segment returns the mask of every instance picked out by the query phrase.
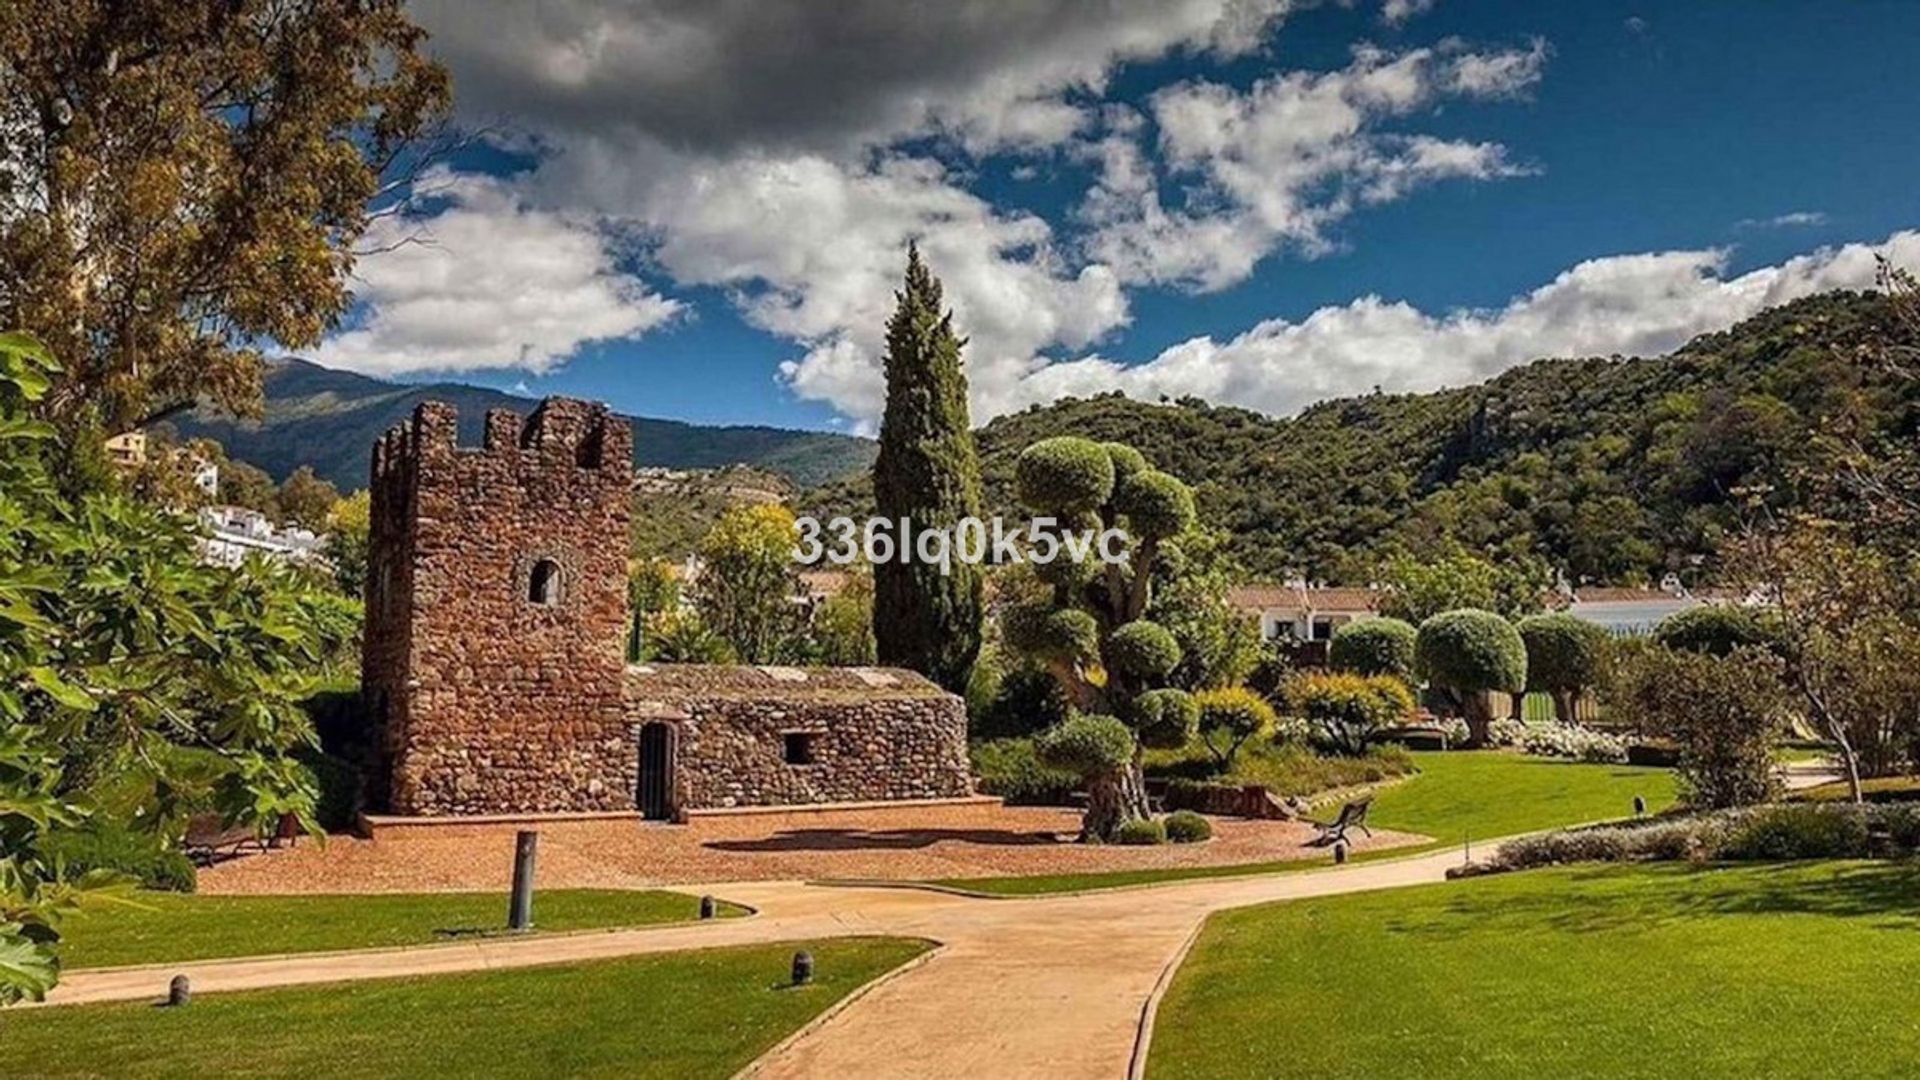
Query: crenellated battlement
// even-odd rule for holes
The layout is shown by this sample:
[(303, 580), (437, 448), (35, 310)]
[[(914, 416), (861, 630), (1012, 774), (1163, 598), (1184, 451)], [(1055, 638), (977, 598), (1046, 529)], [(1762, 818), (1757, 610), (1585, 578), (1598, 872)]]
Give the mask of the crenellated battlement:
[(438, 400), (420, 403), (407, 421), (394, 427), (377, 440), (372, 450), (371, 481), (376, 490), (404, 478), (415, 479), (423, 466), (452, 465), (475, 456), (511, 460), (516, 464), (566, 467), (605, 472), (626, 481), (632, 474), (632, 435), (630, 426), (602, 403), (559, 397), (545, 399), (528, 418), (506, 409), (489, 410), (485, 417), (482, 441), (478, 447), (460, 445), (458, 408)]

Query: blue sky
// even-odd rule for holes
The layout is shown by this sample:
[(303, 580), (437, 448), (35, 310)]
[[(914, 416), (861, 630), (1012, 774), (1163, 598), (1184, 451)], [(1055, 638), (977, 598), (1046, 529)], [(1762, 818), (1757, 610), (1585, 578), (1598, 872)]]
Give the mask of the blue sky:
[(907, 238), (920, 238), (970, 334), (976, 419), (1068, 392), (1190, 393), (1283, 415), (1320, 398), (1381, 386), (1416, 390), (1476, 380), (1537, 354), (1656, 352), (1797, 294), (1870, 280), (1872, 251), (1920, 258), (1913, 176), (1920, 175), (1920, 95), (1899, 92), (1920, 37), (1920, 5), (1897, 3), (1498, 4), (1465, 2), (1323, 5), (1247, 19), (1248, 6), (1215, 1), (943, 7), (944, 27), (906, 6), (569, 2), (533, 15), (504, 2), (496, 19), (450, 1), (414, 5), (453, 72), (463, 123), (490, 126), (499, 145), (455, 158), (424, 189), (409, 226), (432, 240), (360, 267), (362, 307), (316, 359), (403, 380), (448, 378), (522, 392), (602, 397), (626, 412), (707, 422), (869, 430), (878, 408), (878, 331)]

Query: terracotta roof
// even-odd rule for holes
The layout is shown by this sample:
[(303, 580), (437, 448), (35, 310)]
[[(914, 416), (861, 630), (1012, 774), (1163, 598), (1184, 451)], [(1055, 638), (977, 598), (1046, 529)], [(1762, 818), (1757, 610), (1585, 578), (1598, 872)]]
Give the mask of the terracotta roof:
[(1299, 588), (1285, 585), (1241, 585), (1229, 587), (1228, 600), (1234, 606), (1247, 609), (1260, 609), (1274, 607), (1298, 607), (1301, 601)]
[(1369, 588), (1335, 587), (1322, 587), (1303, 590), (1307, 605), (1315, 611), (1335, 611), (1376, 610), (1382, 591)]
[(1257, 611), (1272, 608), (1307, 609), (1317, 611), (1376, 611), (1381, 590), (1363, 587), (1325, 587), (1263, 584), (1232, 586), (1228, 593), (1229, 602), (1238, 608)]

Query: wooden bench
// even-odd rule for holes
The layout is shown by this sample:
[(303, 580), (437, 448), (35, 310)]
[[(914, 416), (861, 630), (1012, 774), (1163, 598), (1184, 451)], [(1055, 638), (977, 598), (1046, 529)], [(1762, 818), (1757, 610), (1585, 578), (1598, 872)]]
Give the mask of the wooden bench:
[(1329, 822), (1308, 820), (1319, 832), (1309, 844), (1316, 846), (1325, 846), (1346, 841), (1346, 831), (1351, 828), (1357, 828), (1370, 838), (1372, 833), (1366, 824), (1367, 813), (1373, 800), (1372, 795), (1360, 799), (1344, 803), (1335, 819)]

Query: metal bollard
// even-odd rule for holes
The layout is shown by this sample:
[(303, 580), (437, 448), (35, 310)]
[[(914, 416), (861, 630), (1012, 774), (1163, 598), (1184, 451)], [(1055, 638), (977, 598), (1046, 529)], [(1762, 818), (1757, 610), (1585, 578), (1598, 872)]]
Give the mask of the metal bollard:
[(531, 929), (533, 924), (532, 913), (535, 862), (538, 832), (529, 830), (521, 830), (516, 835), (515, 857), (509, 915), (509, 930), (522, 931)]
[(713, 896), (709, 895), (700, 897), (699, 906), (699, 919), (704, 920), (711, 920), (717, 916), (717, 902)]
[(1334, 861), (1336, 865), (1344, 865), (1348, 860), (1348, 848), (1346, 842), (1342, 841), (1335, 844), (1333, 850)]
[(179, 1007), (189, 1005), (191, 998), (191, 986), (189, 977), (183, 973), (173, 977), (170, 981), (166, 1003), (167, 1007)]
[(811, 983), (814, 977), (814, 960), (810, 952), (803, 950), (795, 953), (792, 962), (791, 977), (792, 985), (799, 986)]
[(1635, 817), (1642, 817), (1646, 815), (1647, 807), (1644, 797), (1636, 795), (1633, 800), (1633, 809)]

